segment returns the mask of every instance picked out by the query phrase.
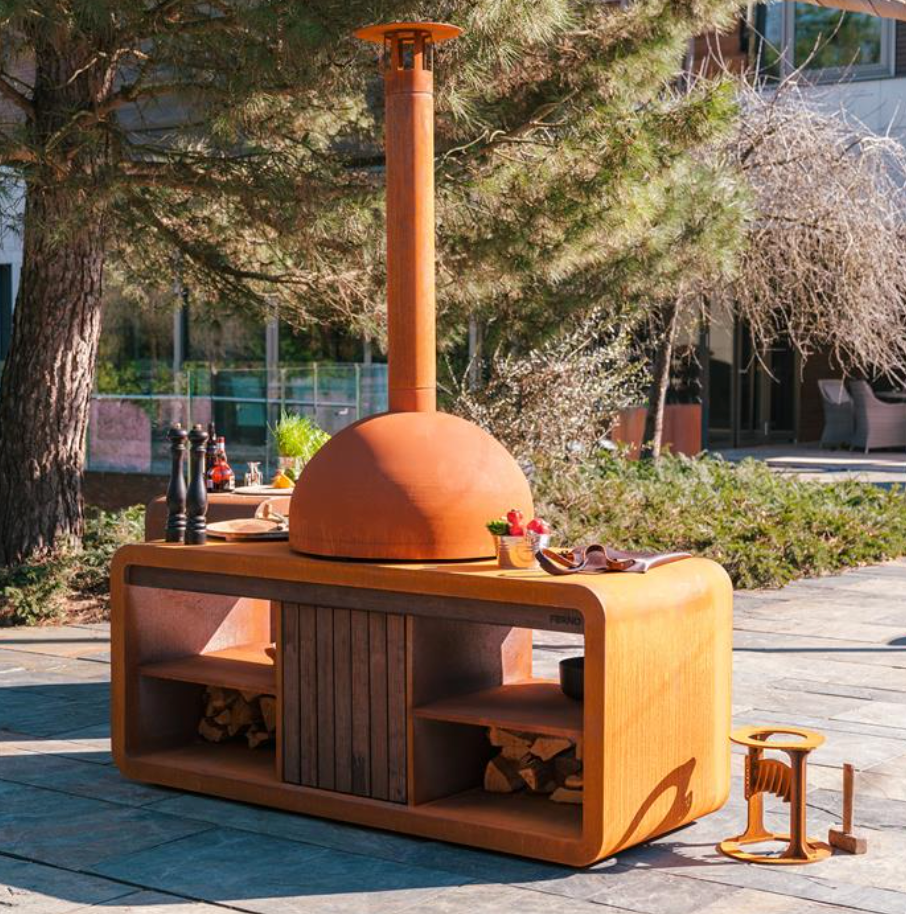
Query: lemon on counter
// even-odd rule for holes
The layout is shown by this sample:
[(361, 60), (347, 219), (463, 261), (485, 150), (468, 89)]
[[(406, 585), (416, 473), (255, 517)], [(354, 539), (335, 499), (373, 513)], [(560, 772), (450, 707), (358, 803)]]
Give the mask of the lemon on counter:
[(279, 470), (273, 478), (271, 484), (273, 488), (282, 489), (289, 489), (293, 488), (293, 482), (286, 476), (282, 470)]

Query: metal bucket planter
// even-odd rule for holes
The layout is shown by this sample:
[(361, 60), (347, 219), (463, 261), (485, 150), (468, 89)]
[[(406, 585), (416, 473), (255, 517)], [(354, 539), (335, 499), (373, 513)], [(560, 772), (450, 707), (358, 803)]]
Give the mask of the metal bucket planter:
[(529, 533), (524, 536), (495, 536), (498, 567), (505, 569), (532, 569), (538, 567), (534, 554), (541, 548), (548, 548), (551, 536)]

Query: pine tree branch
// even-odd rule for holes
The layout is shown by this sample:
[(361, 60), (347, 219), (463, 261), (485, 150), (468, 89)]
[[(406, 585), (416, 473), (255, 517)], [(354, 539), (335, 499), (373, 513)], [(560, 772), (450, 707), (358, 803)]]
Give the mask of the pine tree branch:
[(11, 84), (6, 73), (0, 71), (0, 94), (26, 114), (27, 118), (34, 120), (35, 113), (34, 107), (30, 99), (24, 94), (15, 88)]
[(217, 250), (208, 246), (194, 243), (166, 224), (146, 201), (135, 201), (135, 206), (155, 229), (165, 236), (170, 243), (202, 268), (216, 274), (222, 274), (237, 280), (249, 282), (264, 282), (280, 285), (288, 285), (305, 286), (310, 285), (300, 278), (288, 273), (275, 274), (259, 270), (252, 270), (235, 267), (219, 254)]
[(32, 150), (25, 146), (9, 140), (6, 136), (0, 135), (0, 166), (12, 165), (13, 166), (19, 166), (29, 164), (34, 164), (38, 161), (36, 156)]
[(133, 103), (172, 94), (178, 94), (186, 92), (196, 93), (205, 87), (195, 84), (189, 84), (183, 81), (168, 83), (155, 83), (143, 86), (140, 81), (135, 82), (113, 93), (106, 101), (99, 105), (92, 111), (86, 111), (81, 113), (94, 115), (96, 121), (103, 120), (107, 115), (120, 108)]

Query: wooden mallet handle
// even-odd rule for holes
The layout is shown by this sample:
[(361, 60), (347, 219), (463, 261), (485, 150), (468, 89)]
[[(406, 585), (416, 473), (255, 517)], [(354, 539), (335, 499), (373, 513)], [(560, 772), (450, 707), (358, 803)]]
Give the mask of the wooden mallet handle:
[(843, 829), (845, 833), (851, 834), (853, 825), (853, 807), (854, 785), (854, 770), (853, 765), (849, 763), (845, 763), (843, 769)]

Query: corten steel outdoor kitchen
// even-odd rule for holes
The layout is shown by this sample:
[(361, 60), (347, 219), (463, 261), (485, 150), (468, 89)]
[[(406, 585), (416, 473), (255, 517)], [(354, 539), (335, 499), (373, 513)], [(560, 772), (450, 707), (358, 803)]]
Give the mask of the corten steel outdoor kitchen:
[[(117, 765), (133, 779), (581, 867), (719, 809), (729, 794), (732, 589), (726, 573), (712, 561), (688, 557), (635, 573), (571, 574), (570, 559), (550, 553), (548, 567), (500, 567), (486, 522), (510, 510), (532, 518), (532, 495), (525, 475), (503, 446), (473, 424), (436, 410), (433, 161), (433, 49), (460, 32), (453, 25), (400, 23), (361, 29), (357, 37), (378, 44), (385, 78), (389, 351), (389, 412), (360, 421), (333, 437), (303, 470), (289, 501), (288, 542), (216, 542), (205, 533), (205, 504), (196, 473), (188, 491), (171, 490), (165, 540), (120, 549), (112, 570), (113, 747)], [(532, 636), (536, 629), (584, 636), (584, 675), (579, 693), (532, 676)], [(252, 719), (264, 722), (247, 740), (219, 738), (238, 734)], [(203, 454), (203, 432), (193, 429), (192, 451)], [(231, 517), (243, 514), (241, 496), (230, 496)], [(173, 447), (182, 459), (185, 432)], [(230, 719), (229, 702), (245, 716)]]

